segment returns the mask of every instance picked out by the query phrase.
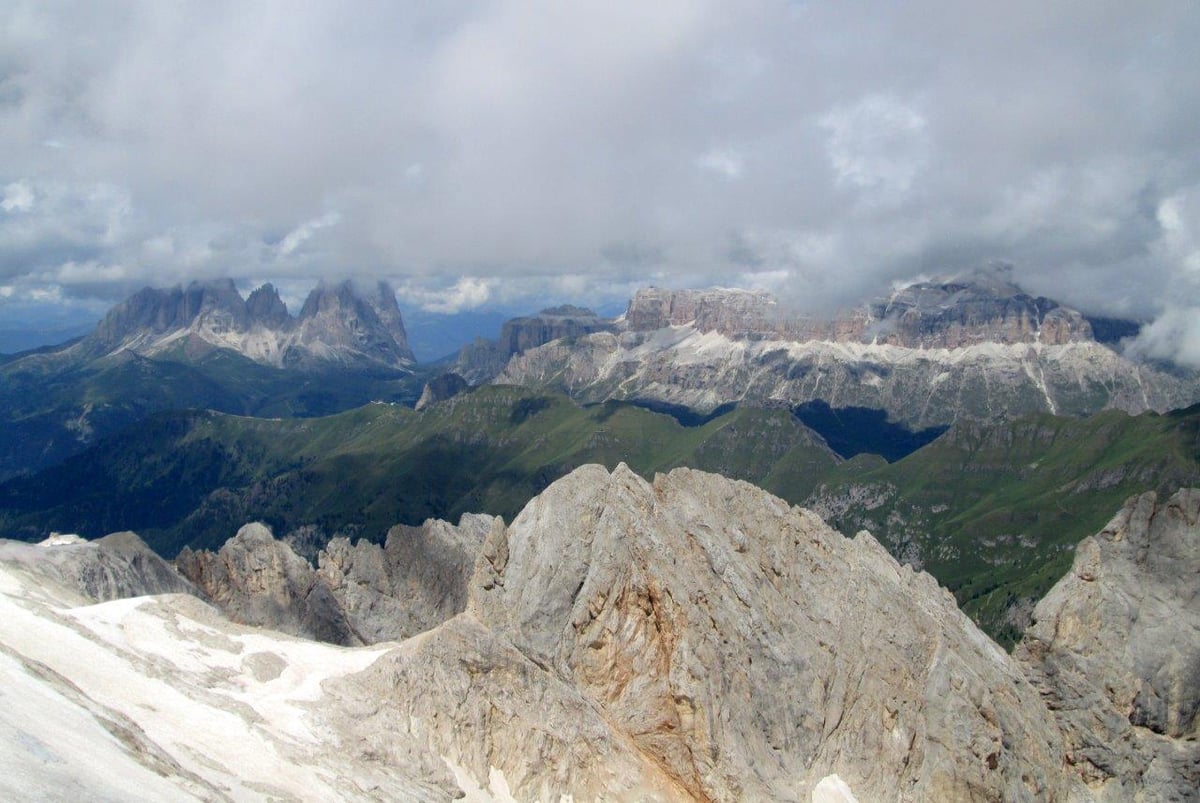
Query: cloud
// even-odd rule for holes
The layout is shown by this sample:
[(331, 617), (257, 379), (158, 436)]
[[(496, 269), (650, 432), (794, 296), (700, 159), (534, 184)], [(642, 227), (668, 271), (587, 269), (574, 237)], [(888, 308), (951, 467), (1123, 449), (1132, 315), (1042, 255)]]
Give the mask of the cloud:
[(849, 106), (839, 105), (821, 117), (820, 125), (828, 131), (827, 152), (838, 185), (864, 190), (873, 190), (884, 196), (900, 195), (908, 191), (929, 158), (929, 143), (926, 131), (928, 121), (916, 111), (895, 98), (881, 95), (871, 95)]
[(276, 248), (277, 254), (282, 257), (290, 256), (307, 241), (313, 237), (319, 230), (337, 225), (341, 219), (341, 215), (337, 211), (333, 211), (314, 219), (308, 221), (298, 226), (287, 234), (280, 242)]
[(3, 199), (0, 203), (0, 210), (11, 214), (30, 211), (34, 204), (34, 196), (32, 188), (27, 181), (19, 181), (8, 184), (4, 189)]
[(416, 304), (426, 311), (447, 314), (451, 314), (483, 306), (492, 297), (492, 287), (490, 281), (473, 277), (461, 277), (451, 287), (439, 289), (431, 289), (410, 284), (401, 285), (396, 292), (400, 298)]
[(1195, 251), (1194, 198), (1200, 190), (1200, 72), (1194, 68), (1200, 8), (1186, 0), (1053, 6), (1024, 0), (993, 7), (929, 0), (903, 4), (685, 0), (535, 4), (523, 0), (342, 6), (331, 2), (48, 3), (14, 0), (0, 29), (0, 285), (18, 289), (55, 284), (65, 297), (114, 300), (137, 286), (224, 275), (309, 285), (318, 277), (392, 277), (423, 303), (445, 308), (584, 291), (605, 302), (637, 285), (769, 283), (791, 303), (818, 310), (853, 301), (912, 275), (954, 273), (1001, 259), (1029, 289), (1101, 313), (1155, 317), (1188, 291)]
[(703, 169), (707, 170), (731, 180), (741, 177), (744, 167), (744, 161), (741, 155), (732, 149), (714, 149), (703, 153), (697, 161), (697, 165)]

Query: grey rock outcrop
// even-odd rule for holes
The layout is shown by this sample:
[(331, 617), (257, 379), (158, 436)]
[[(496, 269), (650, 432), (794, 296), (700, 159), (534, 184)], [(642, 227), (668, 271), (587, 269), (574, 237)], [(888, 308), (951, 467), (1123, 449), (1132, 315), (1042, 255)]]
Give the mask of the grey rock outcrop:
[(418, 527), (393, 526), (383, 546), (361, 540), (353, 545), (345, 538), (334, 538), (318, 553), (316, 569), (261, 524), (247, 524), (217, 552), (183, 550), (175, 561), (180, 571), (234, 622), (261, 626), (330, 643), (353, 646), (406, 638), (430, 629), (456, 615), (466, 607), (468, 582), (485, 535), (500, 521), (483, 515), (465, 515), (458, 526), (434, 519)]
[(812, 515), (747, 484), (681, 468), (647, 483), (622, 465), (611, 474), (596, 465), (580, 468), (531, 501), (509, 528), (493, 530), (483, 549), (468, 611), (539, 666), (579, 689), (697, 800), (804, 800), (823, 777), (836, 773), (864, 800), (1066, 799), (1073, 782), (1062, 772), (1062, 743), (1034, 689), (1024, 680), (1017, 665), (969, 621), (930, 576), (899, 566), (867, 533), (849, 541)]
[(275, 540), (270, 530), (262, 524), (247, 524), (216, 553), (184, 549), (175, 559), (179, 571), (200, 589), (207, 598), (235, 622), (265, 627), (330, 643), (352, 645), (361, 644), (337, 601), (324, 584), (318, 582), (312, 567), (285, 544)]
[(414, 409), (419, 412), (432, 404), (449, 399), (469, 389), (470, 385), (464, 378), (455, 373), (450, 372), (438, 376), (426, 383)]
[(599, 332), (612, 332), (617, 330), (616, 324), (611, 320), (597, 316), (592, 310), (570, 305), (565, 305), (546, 309), (535, 315), (510, 319), (502, 325), (498, 339), (494, 341), (479, 338), (461, 349), (455, 364), (455, 372), (475, 384), (491, 379), (499, 373), (512, 356), (561, 339), (572, 339)]
[(309, 294), (295, 322), (295, 336), (283, 351), (282, 362), (285, 367), (301, 367), (320, 362), (368, 363), (396, 368), (410, 365), (416, 360), (409, 346), (394, 294), (385, 283), (380, 282), (368, 292), (360, 294), (349, 280), (332, 286), (322, 283)]
[(337, 601), (357, 635), (366, 643), (405, 638), (429, 630), (466, 609), (468, 586), (477, 556), (486, 536), (493, 528), (504, 526), (500, 520), (489, 516), (468, 514), (463, 516), (457, 527), (441, 520), (431, 520), (418, 527), (398, 525), (390, 529), (384, 547), (361, 540), (352, 546), (346, 538), (333, 539), (319, 555), (317, 576)]
[[(1195, 799), (1200, 490), (1181, 491), (1163, 505), (1141, 496), (1080, 550), (1073, 570), (1038, 607), (1036, 625), (1014, 659), (984, 637), (928, 575), (900, 566), (866, 532), (848, 540), (811, 514), (744, 483), (683, 468), (646, 482), (626, 468), (583, 467), (545, 489), (507, 527), (498, 519), (467, 516), (457, 529), (440, 522), (393, 532), (384, 548), (338, 542), (314, 571), (259, 526), (248, 526), (218, 556), (190, 555), (212, 579), (224, 570), (250, 610), (304, 609), (304, 583), (324, 584), (360, 622), (407, 616), (413, 627), (432, 626), (400, 642), (349, 650), (234, 625), (195, 597), (168, 594), (125, 604), (80, 605), (77, 571), (51, 576), (28, 568), (30, 545), (0, 545), (0, 672), (12, 698), (0, 710), (0, 752), (11, 772), (0, 774), (0, 795), (59, 798), (80, 787), (114, 799), (130, 799), (129, 788), (157, 798), (520, 799), (871, 801)], [(423, 621), (402, 610), (406, 603), (428, 611)], [(109, 546), (137, 549), (127, 535)]]
[(1079, 543), (1072, 569), (1035, 608), (1033, 624), (1016, 653), (1057, 718), (1066, 738), (1068, 759), (1101, 800), (1195, 800), (1200, 785), (1200, 489), (1184, 489), (1162, 502), (1151, 492), (1130, 500), (1102, 532)]
[(198, 590), (169, 563), (156, 554), (133, 532), (120, 532), (90, 541), (73, 537), (54, 536), (39, 544), (0, 540), (0, 562), (19, 567), (33, 574), (73, 590), (89, 601), (102, 602), (146, 595), (181, 593), (199, 595)]
[(763, 339), (786, 339), (796, 342), (819, 340), (841, 343), (876, 343), (912, 348), (960, 348), (981, 343), (1043, 343), (1053, 345), (1094, 340), (1091, 325), (1082, 314), (1047, 298), (1029, 296), (1002, 273), (982, 271), (941, 281), (922, 281), (898, 287), (887, 296), (823, 319), (783, 309), (769, 292), (728, 289), (688, 290), (640, 289), (631, 300), (624, 319), (629, 331), (648, 332), (671, 326), (693, 326), (698, 332), (715, 332), (734, 338)]

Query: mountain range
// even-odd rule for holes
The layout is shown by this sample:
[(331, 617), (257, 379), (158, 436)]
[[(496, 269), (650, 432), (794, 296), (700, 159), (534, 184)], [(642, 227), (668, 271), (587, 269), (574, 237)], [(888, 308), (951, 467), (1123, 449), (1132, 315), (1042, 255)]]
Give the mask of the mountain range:
[(1013, 418), (1038, 411), (1078, 417), (1114, 407), (1130, 413), (1173, 410), (1200, 401), (1200, 374), (1193, 370), (1135, 360), (1121, 351), (1121, 339), (1137, 332), (1134, 322), (1089, 318), (1050, 299), (1030, 296), (999, 274), (980, 273), (954, 279), (918, 282), (897, 288), (887, 297), (826, 318), (788, 313), (770, 293), (739, 290), (640, 290), (609, 330), (556, 341), (515, 354), (495, 377), (496, 382), (555, 389), (587, 402), (614, 399), (639, 400), (707, 412), (730, 403), (793, 406), (819, 400), (832, 407), (883, 410), (891, 421), (915, 430), (948, 425), (956, 421)]
[(0, 479), (53, 464), (159, 410), (211, 409), (240, 414), (270, 416), (321, 416), (377, 400), (414, 402), (424, 381), (413, 374), (414, 360), (393, 291), (383, 282), (362, 290), (349, 282), (315, 287), (296, 317), (291, 316), (271, 284), (262, 286), (243, 299), (231, 281), (222, 280), (164, 289), (146, 288), (112, 309), (89, 335), (63, 345), (10, 356), (0, 361)]
[[(1195, 735), (1200, 695), (1194, 672), (1200, 646), (1194, 579), (1200, 568), (1200, 489), (1136, 496), (1080, 546), (1069, 574), (1037, 605), (1032, 629), (1011, 656), (978, 630), (930, 576), (901, 565), (866, 532), (848, 539), (808, 512), (745, 483), (684, 468), (645, 481), (622, 465), (611, 471), (589, 464), (548, 486), (510, 522), (478, 516), (393, 534), (386, 548), (333, 543), (315, 571), (260, 525), (245, 527), (219, 554), (181, 555), (183, 576), (127, 532), (92, 542), (61, 536), (39, 545), (0, 542), (0, 662), (7, 702), (0, 710), (4, 796), (186, 799), (511, 800), (607, 799), (661, 801), (1054, 800), (1064, 801), (1187, 800), (1200, 783)], [(309, 637), (325, 635), (363, 646), (339, 647), (236, 623), (249, 621)]]
[(116, 530), (136, 529), (157, 552), (172, 557), (182, 549), (216, 549), (246, 521), (264, 521), (301, 555), (311, 560), (336, 537), (383, 544), (393, 524), (419, 526), (428, 518), (455, 520), (469, 512), (513, 518), (534, 495), (581, 464), (627, 465), (645, 477), (684, 465), (751, 482), (789, 501), (814, 509), (844, 533), (867, 529), (902, 561), (931, 572), (992, 637), (1011, 646), (1027, 628), (1034, 603), (1067, 571), (1074, 543), (1097, 529), (1130, 494), (1200, 485), (1200, 407), (1165, 415), (1105, 412), (1083, 420), (1040, 414), (1016, 421), (960, 422), (935, 441), (891, 464), (868, 454), (844, 461), (795, 415), (786, 410), (740, 407), (693, 426), (626, 402), (583, 407), (561, 395), (507, 386), (482, 386), (416, 411), (401, 405), (376, 404), (324, 418), (266, 420), (199, 411), (162, 413), (43, 472), (0, 483), (0, 533), (33, 541), (55, 531), (98, 537)]
[(80, 340), (0, 359), (0, 535), (37, 543), (0, 542), (0, 685), (12, 692), (0, 708), (0, 792), (9, 797), (198, 798), (785, 800), (1188, 800), (1200, 782), (1196, 744), (1200, 618), (1194, 586), (1200, 551), (1200, 377), (1187, 369), (1135, 359), (1133, 322), (1095, 318), (1020, 290), (1004, 274), (984, 273), (899, 286), (887, 297), (830, 316), (797, 315), (763, 291), (642, 289), (617, 319), (567, 305), (506, 321), (496, 340), (470, 343), (452, 364), (416, 365), (394, 293), (385, 285), (319, 284), (294, 318), (269, 284), (243, 298), (228, 280), (137, 293)]
[(323, 283), (312, 290), (297, 316), (293, 318), (271, 283), (265, 284), (243, 299), (230, 279), (161, 290), (147, 287), (112, 309), (91, 334), (73, 348), (92, 360), (128, 351), (146, 357), (174, 354), (195, 360), (219, 348), (234, 352), (253, 361), (278, 368), (312, 369), (331, 364), (369, 368), (404, 369), (415, 363), (393, 290), (383, 281), (363, 292), (346, 282), (331, 286)]

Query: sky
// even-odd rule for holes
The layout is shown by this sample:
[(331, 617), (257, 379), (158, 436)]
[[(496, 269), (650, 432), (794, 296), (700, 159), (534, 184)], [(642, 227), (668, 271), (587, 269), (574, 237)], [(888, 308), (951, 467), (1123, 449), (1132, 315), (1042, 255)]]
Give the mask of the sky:
[(244, 290), (272, 280), (293, 310), (318, 278), (388, 278), (405, 303), (436, 313), (565, 302), (612, 305), (643, 285), (767, 288), (797, 308), (818, 312), (874, 297), (895, 282), (1007, 263), (1024, 288), (1091, 312), (1150, 320), (1139, 345), (1148, 355), (1200, 362), (1200, 2), (891, 2), (686, 1), (470, 2), (73, 2), (0, 0), (0, 326), (35, 319), (93, 318), (136, 289), (231, 275)]

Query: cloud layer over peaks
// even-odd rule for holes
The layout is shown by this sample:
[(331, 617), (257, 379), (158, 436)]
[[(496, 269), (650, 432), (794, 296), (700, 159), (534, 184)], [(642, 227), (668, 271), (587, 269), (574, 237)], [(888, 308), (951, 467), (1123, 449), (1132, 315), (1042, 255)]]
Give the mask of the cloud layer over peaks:
[(609, 301), (639, 284), (759, 284), (811, 309), (854, 301), (908, 275), (954, 273), (994, 261), (1009, 262), (1027, 288), (1096, 312), (1151, 317), (1196, 305), (1200, 182), (1200, 70), (1195, 70), (1200, 8), (1193, 2), (1054, 4), (1019, 2), (990, 6), (949, 2), (544, 2), (453, 1), (435, 4), (10, 2), (0, 22), (0, 308), (55, 291), (64, 299), (115, 299), (137, 286), (224, 275), (282, 281), (346, 276), (385, 277), (430, 309), (459, 309), (516, 297)]

